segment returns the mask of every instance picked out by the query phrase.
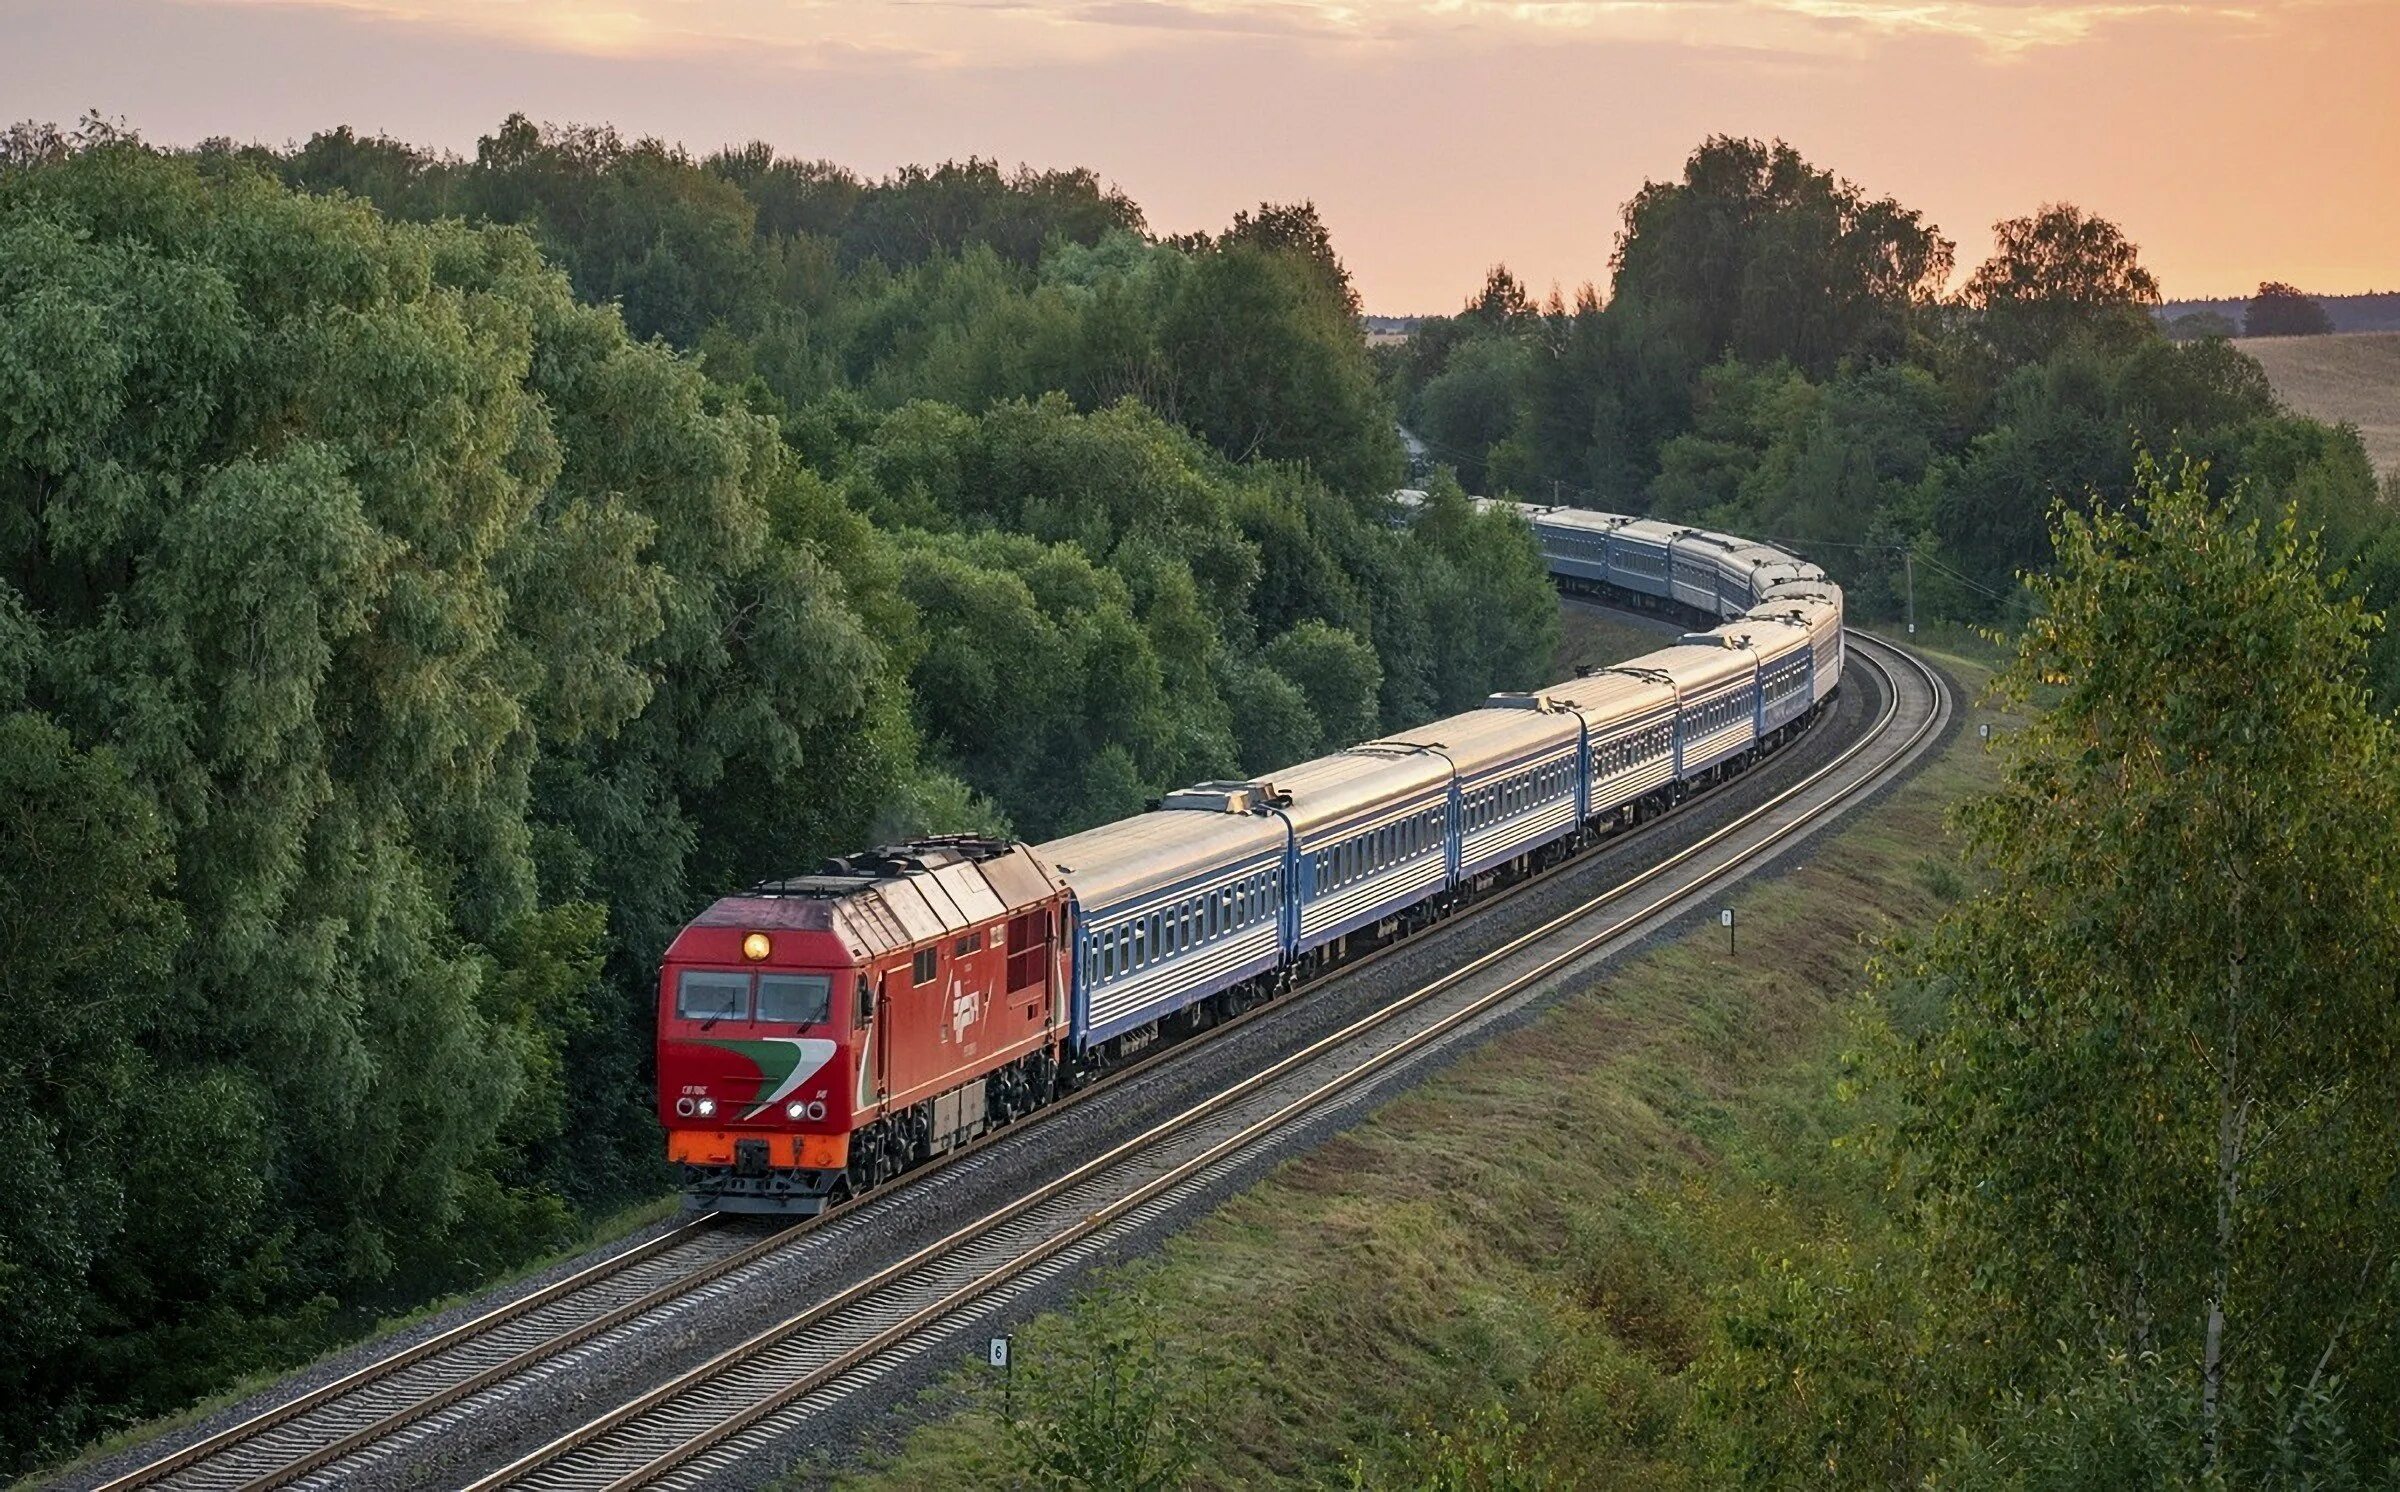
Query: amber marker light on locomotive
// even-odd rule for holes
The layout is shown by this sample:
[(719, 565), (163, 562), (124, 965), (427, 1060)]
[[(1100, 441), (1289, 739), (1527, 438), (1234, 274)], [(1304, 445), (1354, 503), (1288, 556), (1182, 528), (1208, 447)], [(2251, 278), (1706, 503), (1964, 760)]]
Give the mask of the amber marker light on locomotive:
[(751, 932), (743, 939), (742, 950), (745, 959), (752, 961), (761, 961), (769, 957), (772, 950), (772, 945), (769, 936), (762, 932)]

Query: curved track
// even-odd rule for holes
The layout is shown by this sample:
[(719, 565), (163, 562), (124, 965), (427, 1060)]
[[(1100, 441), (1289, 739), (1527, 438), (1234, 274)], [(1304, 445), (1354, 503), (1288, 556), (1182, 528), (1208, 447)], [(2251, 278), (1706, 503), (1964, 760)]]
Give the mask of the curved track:
[[(615, 1329), (692, 1302), (720, 1280), (737, 1287), (744, 1270), (800, 1252), (809, 1236), (891, 1192), (887, 1187), (812, 1217), (779, 1225), (769, 1218), (716, 1215), (697, 1217), (209, 1434), (95, 1485), (88, 1492), (165, 1488), (191, 1492), (263, 1492), (308, 1480), (332, 1481), (349, 1457), (385, 1457), (441, 1430), (440, 1413), (510, 1379), (557, 1366), (575, 1349)], [(1072, 1105), (1082, 1104), (1204, 1044), (1289, 1007), (1289, 996), (1116, 1070), (1015, 1125), (996, 1130), (900, 1177), (899, 1185), (916, 1185)], [(1681, 810), (1605, 840), (1545, 872), (1495, 890), (1470, 906), (1465, 917), (1493, 911), (1603, 848), (1620, 848), (1677, 824)], [(1352, 976), (1457, 924), (1455, 919), (1363, 951), (1297, 986), (1294, 996)], [(1691, 801), (1711, 804), (1722, 790), (1710, 790)]]
[(1885, 710), (1860, 740), (1806, 778), (1656, 865), (1275, 1063), (882, 1270), (813, 1302), (797, 1313), (472, 1484), (472, 1492), (511, 1486), (569, 1490), (713, 1485), (759, 1447), (791, 1434), (888, 1368), (953, 1340), (982, 1317), (1200, 1195), (1216, 1175), (1290, 1127), (1372, 1101), (1401, 1075), (1478, 1036), (1496, 1020), (1552, 992), (1565, 977), (1688, 911), (1703, 897), (1769, 860), (1904, 772), (1937, 739), (1954, 706), (1941, 676), (1903, 651), (1854, 631), (1852, 656), (1886, 681)]
[[(1643, 890), (1656, 894), (1631, 917), (1646, 926), (1683, 899), (1730, 877), (1905, 766), (1949, 710), (1938, 675), (1857, 632), (1853, 654), (1887, 679), (1885, 711), (1860, 740), (1802, 782), (1610, 891), (1479, 958), (773, 1329), (603, 1417), (478, 1486), (522, 1477), (538, 1485), (626, 1485), (672, 1466), (724, 1464), (712, 1451), (754, 1424), (787, 1428), (846, 1371), (926, 1341), (918, 1331), (1039, 1272), (1058, 1273), (1089, 1254), (1115, 1225), (1154, 1219), (1232, 1158), (1295, 1121), (1355, 1096), (1462, 1034), (1500, 1003), (1521, 1003), (1536, 984), (1622, 941), (1632, 923), (1579, 933)], [(506, 1381), (566, 1364), (577, 1346), (698, 1297), (738, 1287), (751, 1266), (805, 1250), (804, 1239), (850, 1214), (855, 1203), (790, 1226), (761, 1228), (758, 1220), (695, 1219), (98, 1485), (101, 1492), (142, 1487), (269, 1489), (305, 1480), (322, 1485), (442, 1431), (442, 1412)], [(1411, 1016), (1555, 943), (1536, 968), (1423, 1031)], [(1122, 1071), (1046, 1111), (1077, 1104), (1207, 1040), (1289, 1005), (1281, 1001)], [(573, 1455), (620, 1431), (653, 1452), (626, 1473), (631, 1450), (612, 1453), (619, 1471), (593, 1481)], [(1317, 1070), (1373, 1035), (1392, 1046), (1333, 1080)], [(1323, 978), (1340, 978), (1436, 934), (1438, 927), (1346, 962)], [(1026, 1128), (998, 1130), (911, 1178), (945, 1169)], [(1536, 877), (1478, 903), (1479, 914), (1550, 878)], [(1303, 1070), (1318, 1076), (1296, 1107), (1289, 1102)], [(1749, 844), (1737, 862), (1718, 857)]]

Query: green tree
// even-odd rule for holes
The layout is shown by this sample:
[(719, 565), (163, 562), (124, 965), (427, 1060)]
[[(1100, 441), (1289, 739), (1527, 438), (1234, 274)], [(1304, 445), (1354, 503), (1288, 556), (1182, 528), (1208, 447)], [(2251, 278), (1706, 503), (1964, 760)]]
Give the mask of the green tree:
[[(1397, 585), (1410, 593), (1406, 600), (1386, 600), (1375, 626), (1388, 673), (1395, 671), (1431, 694), (1427, 707), (1419, 709), (1408, 695), (1395, 693), (1387, 676), (1386, 722), (1394, 727), (1480, 706), (1493, 690), (1525, 689), (1545, 681), (1556, 653), (1559, 623), (1555, 594), (1529, 525), (1511, 510), (1477, 511), (1446, 473), (1438, 474), (1408, 530), (1411, 565)], [(1417, 625), (1405, 646), (1394, 623)]]
[[(8, 998), (0, 1009), (0, 1038), (9, 1054), (0, 1080), (0, 1310), (0, 1448), (63, 1447), (99, 1405), (93, 1385), (68, 1367), (106, 1320), (110, 1265), (127, 1263), (122, 1243), (129, 1229), (171, 1247), (143, 1251), (145, 1261), (183, 1271), (225, 1266), (225, 1240), (244, 1238), (258, 1204), (259, 1179), (241, 1166), (247, 1144), (217, 1155), (186, 1141), (209, 1136), (213, 1126), (190, 1124), (196, 1091), (176, 1074), (162, 1074), (141, 1046), (170, 999), (168, 973), (183, 921), (171, 894), (173, 863), (162, 818), (111, 751), (80, 752), (62, 729), (31, 711), (0, 714), (0, 793), (9, 831), (0, 837), (0, 967), (8, 970)], [(0, 606), (0, 649), (24, 617)], [(142, 1166), (146, 1147), (164, 1141), (168, 1165)], [(23, 680), (0, 677), (0, 704)]]
[(1502, 335), (1485, 335), (1466, 341), (1453, 352), (1444, 368), (1417, 392), (1413, 409), (1414, 427), (1443, 461), (1454, 465), (1462, 483), (1474, 492), (1487, 491), (1495, 474), (1495, 456), (1505, 463), (1507, 453), (1496, 451), (1516, 433), (1526, 402), (1526, 387), (1532, 375), (1533, 349), (1524, 339)]
[(2334, 330), (2331, 319), (2320, 302), (2291, 285), (2283, 282), (2264, 282), (2245, 304), (2241, 334), (2250, 337), (2327, 335)]
[(1338, 491), (1385, 492), (1398, 484), (1401, 458), (1390, 409), (1376, 383), (1360, 327), (1318, 259), (1235, 238), (1198, 254), (1158, 327), (1159, 349), (1172, 381), (1164, 412), (1237, 462), (1264, 459), (1305, 463)]
[(1318, 726), (1320, 738), (1335, 750), (1372, 737), (1377, 731), (1381, 668), (1372, 646), (1353, 635), (1312, 618), (1273, 640), (1265, 650), (1265, 663), (1275, 673), (1301, 691)]
[(1860, 189), (1810, 165), (1788, 145), (1714, 136), (1691, 155), (1678, 182), (1648, 182), (1625, 209), (1625, 227), (1613, 265), (1617, 312), (1633, 317), (1689, 377), (1729, 352), (1751, 361), (1787, 360), (1812, 375), (1828, 373), (1844, 358), (1888, 359), (1904, 352), (1911, 318), (1934, 300), (1951, 267), (1952, 245), (1916, 213), (1889, 199), (1868, 199)]
[(1238, 210), (1230, 227), (1215, 243), (1220, 249), (1243, 245), (1304, 264), (1327, 297), (1353, 320), (1360, 314), (1361, 304), (1348, 270), (1338, 256), (1313, 200), (1294, 204), (1262, 203), (1256, 214)]
[(2155, 333), (2149, 310), (2161, 299), (2157, 280), (2139, 262), (2138, 249), (2116, 225), (2068, 203), (2048, 205), (2032, 216), (2004, 220), (1994, 225), (1995, 251), (1975, 272), (1960, 295), (1961, 303), (1979, 315), (1981, 337), (2006, 366), (2047, 357), (2066, 337), (2081, 334), (2118, 347)]
[(2241, 335), (2241, 327), (2229, 318), (2213, 310), (2204, 310), (2175, 317), (2166, 324), (2166, 333), (2173, 340), (2184, 341), (2228, 339)]
[(908, 634), (883, 542), (778, 436), (662, 345), (632, 342), (615, 310), (584, 307), (521, 231), (393, 222), (353, 200), (295, 195), (247, 157), (169, 158), (103, 129), (12, 142), (0, 186), (0, 494), (0, 683), (24, 721), (9, 748), (31, 802), (64, 801), (66, 781), (123, 822), (122, 896), (92, 904), (129, 913), (157, 876), (113, 773), (155, 825), (176, 876), (170, 978), (95, 1026), (94, 1060), (137, 1053), (139, 1088), (95, 1085), (85, 1173), (84, 1271), (60, 1276), (83, 1340), (51, 1339), (25, 1363), (26, 1422), (63, 1441), (316, 1346), (336, 1315), (463, 1282), (564, 1236), (575, 1205), (658, 1184), (642, 1074), (658, 950), (705, 896), (863, 836), (886, 815), (964, 799), (954, 780), (918, 770), (901, 674), (877, 637)]
[[(2001, 689), (2012, 700), (2048, 693), (2050, 705), (2011, 739), (2006, 786), (1962, 815), (1995, 882), (1944, 920), (1915, 972), (1949, 994), (1950, 1021), (1925, 1042), (1908, 1089), (1933, 1234), (1976, 1302), (1968, 1329), (2000, 1343), (2003, 1373), (2037, 1401), (2117, 1364), (2156, 1364), (2163, 1388), (2142, 1390), (2192, 1470), (2230, 1479), (2263, 1473), (2289, 1443), (2295, 1407), (2339, 1380), (2353, 1405), (2389, 1404), (2400, 1391), (2400, 1354), (2384, 1329), (2400, 1300), (2400, 1018), (2389, 973), (2400, 961), (2393, 725), (2369, 710), (2358, 676), (2370, 625), (2356, 602), (2329, 594), (2316, 549), (2288, 516), (2273, 530), (2239, 519), (2188, 465), (2172, 476), (2144, 462), (2130, 508), (2057, 519), (2058, 571), (2034, 584), (2042, 606)], [(2370, 1461), (2396, 1449), (2389, 1416), (2361, 1414), (2352, 1428)]]

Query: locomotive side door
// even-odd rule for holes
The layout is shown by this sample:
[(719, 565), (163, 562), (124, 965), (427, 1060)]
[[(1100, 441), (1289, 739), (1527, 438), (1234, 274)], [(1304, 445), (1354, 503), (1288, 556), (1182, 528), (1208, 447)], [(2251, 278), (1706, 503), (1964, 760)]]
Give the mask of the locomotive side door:
[[(876, 1001), (869, 1034), (871, 1054), (864, 1071), (866, 1079), (871, 1085), (873, 1102), (879, 1108), (889, 1091), (888, 1079), (890, 1039), (895, 1026), (894, 1002), (910, 988), (907, 966), (887, 970), (880, 975), (880, 992)], [(862, 1094), (862, 1108), (866, 1096)]]

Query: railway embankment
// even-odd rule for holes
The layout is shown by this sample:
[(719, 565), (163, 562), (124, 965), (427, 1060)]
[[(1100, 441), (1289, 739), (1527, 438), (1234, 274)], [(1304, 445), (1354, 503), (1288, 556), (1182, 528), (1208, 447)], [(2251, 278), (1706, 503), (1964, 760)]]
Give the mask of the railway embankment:
[[(1709, 1398), (1749, 1366), (1738, 1337), (1777, 1289), (1778, 1251), (1795, 1240), (1855, 1242), (1857, 1268), (1872, 1273), (1885, 1176), (1848, 1141), (1877, 1117), (1843, 1083), (1866, 962), (1884, 938), (1928, 925), (1964, 885), (1943, 817), (1951, 804), (1994, 779), (1973, 711), (1913, 776), (1770, 876), (1744, 882), (1727, 897), (1737, 923), (1693, 918), (1519, 1028), (1498, 1037), (1340, 1136), (1299, 1156), (1150, 1252), (1096, 1276), (1069, 1304), (1014, 1331), (1015, 1380), (966, 1363), (918, 1401), (911, 1425), (852, 1455), (799, 1471), (790, 1484), (878, 1488), (1007, 1483), (1015, 1460), (1114, 1441), (1117, 1451), (1181, 1462), (1194, 1486), (1414, 1484), (1465, 1471), (1474, 1485), (1507, 1485), (1513, 1458), (1588, 1485), (1675, 1485), (1707, 1481)], [(1973, 701), (1985, 672), (1966, 658), (1938, 657)], [(1815, 1309), (1822, 1297), (1795, 1284), (1793, 1310)]]

